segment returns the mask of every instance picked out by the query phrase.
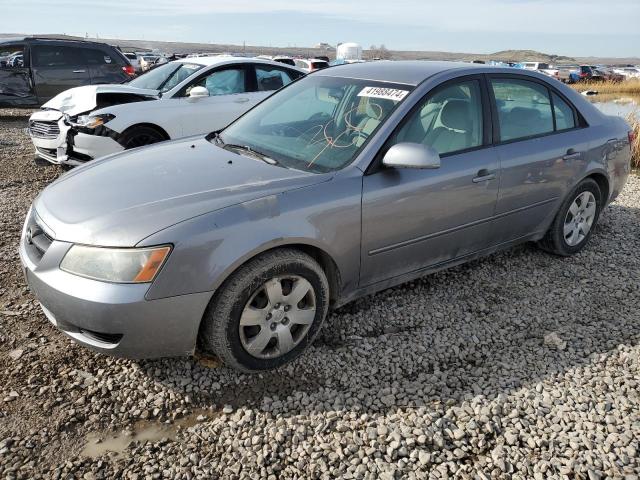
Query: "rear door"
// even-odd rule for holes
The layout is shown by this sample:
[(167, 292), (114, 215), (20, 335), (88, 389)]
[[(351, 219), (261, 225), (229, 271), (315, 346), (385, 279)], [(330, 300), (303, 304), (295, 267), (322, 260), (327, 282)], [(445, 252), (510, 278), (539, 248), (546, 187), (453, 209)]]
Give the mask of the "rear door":
[(27, 105), (34, 106), (38, 104), (32, 82), (29, 66), (29, 56), (28, 47), (22, 43), (7, 43), (0, 45), (0, 106), (20, 106)]
[(70, 88), (91, 84), (90, 75), (82, 47), (77, 46), (48, 43), (37, 43), (31, 46), (31, 61), (36, 93), (40, 102), (44, 103), (58, 94)]
[(96, 47), (84, 47), (82, 50), (89, 73), (91, 84), (107, 84), (120, 83), (125, 79), (129, 78), (123, 70), (125, 64), (123, 58), (117, 51), (109, 49)]
[(501, 165), (501, 181), (494, 225), (492, 232), (497, 242), (506, 242), (526, 236), (542, 229), (565, 194), (568, 186), (584, 165), (590, 143), (580, 131), (580, 120), (574, 107), (562, 96), (543, 82), (526, 77), (503, 75), (489, 76), (489, 90), (492, 97), (496, 149)]

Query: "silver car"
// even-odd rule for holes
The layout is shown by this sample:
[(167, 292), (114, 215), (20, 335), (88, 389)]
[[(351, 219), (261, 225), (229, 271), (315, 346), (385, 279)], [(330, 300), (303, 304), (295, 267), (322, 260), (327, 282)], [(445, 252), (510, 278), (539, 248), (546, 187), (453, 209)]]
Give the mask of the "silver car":
[(630, 128), (622, 119), (605, 116), (572, 90), (535, 72), (458, 63), (406, 62), (377, 62), (346, 65), (324, 70), (290, 84), (221, 131), (112, 155), (72, 171), (46, 188), (34, 202), (25, 222), (19, 250), (28, 282), (50, 321), (80, 344), (105, 353), (136, 358), (187, 355), (199, 348), (217, 355), (229, 366), (247, 371), (275, 368), (297, 357), (315, 338), (329, 310), (359, 297), (523, 242), (534, 241), (553, 254), (571, 256), (586, 246), (603, 208), (622, 190), (630, 170)]

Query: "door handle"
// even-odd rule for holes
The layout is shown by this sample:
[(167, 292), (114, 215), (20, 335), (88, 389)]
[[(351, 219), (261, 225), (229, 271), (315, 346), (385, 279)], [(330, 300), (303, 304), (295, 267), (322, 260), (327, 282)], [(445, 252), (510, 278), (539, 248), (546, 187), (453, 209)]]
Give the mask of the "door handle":
[(73, 73), (86, 73), (86, 70), (73, 70)]
[(572, 160), (581, 157), (581, 152), (579, 152), (572, 148), (570, 148), (562, 158), (566, 161)]
[(248, 98), (239, 98), (233, 101), (236, 103), (246, 103), (250, 101), (250, 99)]
[(473, 183), (478, 183), (495, 179), (496, 177), (495, 173), (490, 171), (487, 169), (482, 169), (478, 172), (476, 177), (472, 179)]

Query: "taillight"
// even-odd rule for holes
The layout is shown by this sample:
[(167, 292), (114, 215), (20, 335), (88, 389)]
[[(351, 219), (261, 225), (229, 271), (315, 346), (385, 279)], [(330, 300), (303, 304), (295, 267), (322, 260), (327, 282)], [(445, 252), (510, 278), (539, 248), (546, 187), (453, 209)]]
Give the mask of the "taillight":
[(628, 139), (630, 144), (632, 144), (635, 142), (636, 138), (636, 133), (634, 130), (630, 130), (628, 133)]
[(131, 65), (126, 65), (122, 67), (122, 69), (126, 74), (131, 76), (135, 75), (135, 70), (133, 66)]

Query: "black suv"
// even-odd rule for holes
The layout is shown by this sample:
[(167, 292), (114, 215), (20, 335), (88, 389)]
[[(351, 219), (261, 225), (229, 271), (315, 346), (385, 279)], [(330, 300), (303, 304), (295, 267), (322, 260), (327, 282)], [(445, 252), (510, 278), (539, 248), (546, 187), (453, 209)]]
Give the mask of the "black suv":
[(88, 41), (31, 37), (23, 37), (0, 40), (0, 107), (12, 106), (27, 107), (38, 107), (63, 91), (73, 87), (92, 84), (120, 83), (132, 77), (135, 73), (127, 58), (115, 47), (102, 43)]

